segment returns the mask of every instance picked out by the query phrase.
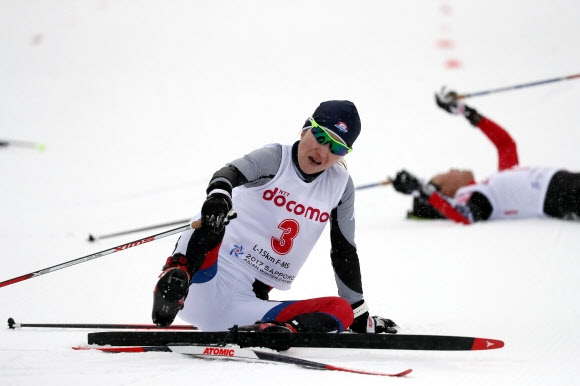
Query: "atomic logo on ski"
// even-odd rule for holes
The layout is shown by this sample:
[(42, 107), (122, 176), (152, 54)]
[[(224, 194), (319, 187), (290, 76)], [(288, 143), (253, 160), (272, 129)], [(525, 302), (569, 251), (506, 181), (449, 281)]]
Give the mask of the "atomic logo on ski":
[(227, 356), (231, 357), (235, 356), (235, 351), (236, 350), (227, 348), (219, 347), (206, 347), (204, 351), (203, 350), (203, 355), (222, 356)]

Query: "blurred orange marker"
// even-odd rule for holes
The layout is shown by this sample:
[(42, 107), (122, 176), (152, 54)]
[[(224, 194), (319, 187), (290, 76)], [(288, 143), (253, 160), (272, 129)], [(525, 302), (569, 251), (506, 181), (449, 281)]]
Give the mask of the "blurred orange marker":
[(456, 69), (462, 67), (462, 65), (460, 61), (456, 59), (451, 59), (446, 61), (444, 66), (448, 69)]
[(449, 39), (441, 39), (437, 41), (437, 47), (441, 49), (450, 49), (454, 48), (454, 41)]

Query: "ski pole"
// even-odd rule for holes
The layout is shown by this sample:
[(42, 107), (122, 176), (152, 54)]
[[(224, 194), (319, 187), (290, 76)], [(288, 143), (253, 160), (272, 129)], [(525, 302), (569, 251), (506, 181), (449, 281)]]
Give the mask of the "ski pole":
[(156, 240), (165, 237), (191, 229), (198, 229), (201, 225), (201, 220), (197, 220), (190, 224), (189, 224), (154, 235), (150, 236), (125, 244), (112, 248), (92, 254), (50, 267), (33, 272), (7, 280), (0, 282), (0, 287), (4, 287), (19, 282), (56, 271), (61, 269), (88, 261), (110, 254), (124, 250)]
[(80, 323), (16, 323), (13, 318), (8, 318), (8, 325), (9, 329), (14, 329), (27, 327), (44, 328), (61, 328), (84, 329), (150, 329), (173, 330), (197, 330), (198, 328), (192, 325), (173, 325), (166, 327), (160, 327), (154, 324), (104, 324), (100, 323), (96, 324)]
[(92, 242), (98, 240), (124, 235), (132, 233), (159, 228), (167, 226), (177, 225), (189, 221), (189, 219), (184, 219), (186, 220), (182, 220), (166, 223), (160, 224), (146, 227), (134, 229), (109, 234), (98, 236), (93, 236), (91, 233), (88, 238), (88, 241)]
[(390, 178), (383, 181), (358, 186), (354, 189), (359, 190), (385, 185), (388, 185), (392, 183), (392, 181)]
[(36, 143), (27, 141), (11, 140), (0, 140), (0, 147), (5, 147), (12, 146), (21, 147), (34, 148), (42, 152), (46, 149), (45, 145), (41, 143)]
[(494, 93), (511, 90), (529, 87), (555, 82), (580, 78), (580, 73), (572, 75), (550, 79), (533, 82), (521, 84), (505, 87), (476, 92), (460, 94), (456, 96), (455, 100), (462, 99)]
[[(128, 230), (103, 235), (99, 236), (94, 236), (90, 233), (87, 241), (92, 242), (104, 239), (138, 232), (148, 230), (169, 226), (180, 224), (184, 222), (189, 221), (189, 219), (185, 219), (187, 220), (183, 220), (166, 223)], [(382, 181), (359, 186), (354, 189), (359, 190), (375, 187), (383, 185), (387, 185), (391, 183), (391, 178), (386, 180)]]

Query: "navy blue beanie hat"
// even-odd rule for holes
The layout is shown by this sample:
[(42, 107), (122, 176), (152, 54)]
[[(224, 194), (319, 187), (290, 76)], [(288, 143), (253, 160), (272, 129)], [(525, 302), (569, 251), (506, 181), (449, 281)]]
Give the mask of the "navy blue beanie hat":
[[(352, 102), (345, 100), (334, 100), (330, 101), (322, 102), (314, 112), (312, 118), (320, 125), (337, 135), (351, 148), (359, 135), (361, 130), (361, 121), (356, 107)], [(310, 120), (307, 120), (302, 128), (311, 126)]]

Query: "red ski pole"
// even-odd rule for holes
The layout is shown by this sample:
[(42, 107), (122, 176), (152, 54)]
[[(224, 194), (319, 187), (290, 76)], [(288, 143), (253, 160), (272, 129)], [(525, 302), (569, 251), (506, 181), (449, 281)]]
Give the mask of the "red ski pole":
[(180, 233), (189, 229), (198, 229), (201, 225), (201, 220), (197, 220), (190, 224), (189, 224), (137, 240), (102, 251), (82, 257), (50, 267), (33, 272), (7, 280), (0, 282), (0, 287), (4, 287), (16, 283), (65, 268), (82, 263), (107, 255), (124, 250), (175, 234)]

